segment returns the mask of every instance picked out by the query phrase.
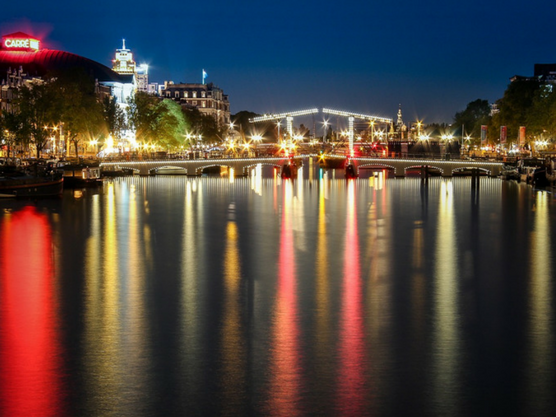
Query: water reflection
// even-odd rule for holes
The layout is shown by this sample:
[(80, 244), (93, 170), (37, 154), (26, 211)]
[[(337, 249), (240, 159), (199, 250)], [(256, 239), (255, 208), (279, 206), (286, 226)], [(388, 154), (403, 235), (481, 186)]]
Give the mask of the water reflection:
[(460, 337), (459, 333), (458, 284), (458, 277), (457, 234), (456, 234), (453, 186), (452, 181), (442, 181), (440, 188), (434, 278), (435, 282), (434, 305), (434, 351), (435, 373), (435, 395), (433, 399), (435, 406), (440, 407), (451, 415), (455, 415), (458, 408), (459, 392), (459, 371)]
[(530, 348), (528, 370), (528, 398), (535, 398), (539, 400), (528, 403), (528, 415), (543, 415), (554, 402), (554, 392), (551, 388), (551, 371), (555, 364), (553, 356), (554, 348), (553, 276), (552, 267), (553, 254), (550, 229), (549, 206), (549, 194), (545, 192), (536, 192), (534, 228), (531, 234), (531, 248), (529, 294), (529, 338)]
[[(106, 188), (103, 201), (99, 195), (92, 196), (90, 233), (85, 251), (85, 337), (84, 368), (89, 407), (111, 414), (134, 413), (149, 407), (146, 403), (139, 404), (134, 400), (145, 395), (149, 388), (148, 375), (145, 371), (149, 368), (149, 330), (145, 300), (145, 287), (146, 261), (149, 251), (145, 246), (150, 244), (149, 235), (145, 231), (139, 210), (143, 205), (136, 197), (136, 188), (133, 183), (126, 187), (119, 187), (117, 197), (114, 183), (109, 183)], [(122, 392), (121, 387), (129, 387), (128, 391)]]
[(246, 390), (246, 361), (245, 336), (240, 311), (241, 266), (238, 245), (239, 236), (235, 222), (229, 221), (226, 228), (226, 246), (224, 258), (224, 278), (226, 291), (223, 315), (224, 319), (221, 338), (223, 358), (222, 369), (220, 373), (223, 390), (223, 402), (228, 405), (225, 410), (227, 415), (244, 415), (243, 401)]
[(299, 340), (299, 329), (297, 305), (297, 287), (296, 264), (294, 249), (292, 209), (293, 199), (293, 182), (286, 179), (283, 183), (282, 213), (280, 237), (276, 301), (274, 312), (270, 360), (271, 378), (269, 392), (269, 406), (267, 411), (269, 415), (291, 416), (300, 415), (300, 391), (301, 364)]
[(347, 206), (343, 263), (344, 267), (339, 340), (339, 377), (337, 382), (338, 402), (338, 409), (341, 414), (348, 415), (363, 415), (368, 408), (365, 403), (366, 394), (372, 395), (365, 381), (365, 354), (363, 300), (360, 267), (360, 253), (356, 211), (355, 180), (348, 180), (346, 200)]
[(1, 225), (0, 254), (0, 414), (10, 416), (22, 415), (29, 416), (57, 416), (61, 414), (63, 394), (61, 376), (62, 353), (58, 317), (58, 301), (56, 277), (53, 263), (54, 251), (51, 228), (47, 216), (38, 212), (35, 207), (30, 206), (4, 217)]
[(183, 400), (188, 404), (194, 404), (202, 389), (203, 363), (201, 359), (203, 350), (202, 341), (202, 335), (203, 331), (198, 313), (202, 308), (200, 282), (197, 277), (205, 274), (203, 258), (204, 235), (200, 231), (204, 217), (203, 212), (199, 209), (203, 204), (203, 187), (195, 180), (185, 182), (185, 190), (183, 216), (183, 227), (181, 233), (180, 267), (181, 271), (180, 306), (181, 330), (180, 335), (179, 364), (182, 371), (179, 379), (180, 383), (180, 391), (184, 392)]
[(418, 179), (381, 180), (379, 174), (369, 179), (333, 180), (333, 173), (318, 170), (319, 181), (259, 178), (256, 168), (251, 177), (237, 177), (232, 184), (223, 178), (127, 178), (106, 182), (101, 191), (66, 194), (61, 210), (32, 208), (0, 211), (0, 412), (18, 410), (59, 415), (487, 415), (551, 415), (556, 408), (553, 391), (556, 376), (554, 255), (554, 201), (551, 194), (532, 193), (530, 187), (485, 178), (476, 197), (471, 195), (468, 180), (432, 178), (424, 188)]

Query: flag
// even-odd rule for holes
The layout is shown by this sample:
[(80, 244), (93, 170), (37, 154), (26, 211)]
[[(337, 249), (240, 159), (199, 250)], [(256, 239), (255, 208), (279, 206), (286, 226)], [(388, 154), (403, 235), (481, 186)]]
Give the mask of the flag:
[(208, 75), (203, 68), (202, 75), (203, 84), (205, 83), (205, 79), (206, 79)]
[(481, 145), (486, 145), (487, 141), (487, 125), (481, 125)]
[(501, 144), (505, 144), (507, 140), (507, 127), (505, 126), (501, 126), (500, 129), (500, 142)]
[(524, 145), (526, 141), (526, 127), (524, 126), (520, 126), (519, 131), (519, 143), (520, 145)]

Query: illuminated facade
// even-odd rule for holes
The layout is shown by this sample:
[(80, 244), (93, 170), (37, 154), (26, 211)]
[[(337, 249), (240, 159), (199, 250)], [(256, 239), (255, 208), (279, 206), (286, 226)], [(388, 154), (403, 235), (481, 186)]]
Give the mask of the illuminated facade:
[(132, 50), (125, 48), (125, 38), (121, 49), (116, 49), (115, 59), (112, 61), (113, 65), (112, 69), (118, 74), (134, 76), (135, 88), (138, 91), (149, 92), (148, 64), (143, 64), (137, 65), (133, 58)]
[(81, 68), (96, 81), (98, 91), (104, 94), (108, 91), (110, 95), (116, 97), (117, 101), (122, 104), (126, 103), (128, 98), (133, 91), (134, 85), (133, 74), (119, 74), (107, 67), (97, 62), (68, 52), (47, 49), (41, 47), (41, 41), (22, 32), (17, 32), (2, 36), (2, 40), (0, 52), (0, 80), (2, 78), (3, 90), (15, 87), (25, 80), (42, 79), (50, 72), (77, 68)]
[(203, 114), (209, 115), (215, 119), (220, 126), (227, 125), (230, 123), (230, 108), (228, 95), (224, 94), (223, 90), (211, 83), (206, 84), (186, 83), (175, 84), (171, 81), (165, 81), (164, 86), (161, 86), (160, 91), (161, 97), (173, 100), (180, 103), (183, 107), (192, 107), (196, 108)]
[(113, 65), (112, 69), (116, 72), (120, 74), (126, 74), (130, 75), (135, 74), (136, 70), (136, 64), (133, 58), (131, 51), (125, 47), (125, 39), (123, 39), (123, 45), (122, 49), (116, 49), (116, 53), (115, 58), (113, 61)]

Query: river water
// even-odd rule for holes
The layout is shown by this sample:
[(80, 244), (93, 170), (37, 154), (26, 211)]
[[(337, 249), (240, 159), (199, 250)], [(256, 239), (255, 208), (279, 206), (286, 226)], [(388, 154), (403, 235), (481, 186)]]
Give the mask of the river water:
[(10, 416), (211, 416), (215, 415), (444, 416), (556, 416), (556, 279), (556, 200), (551, 193), (533, 191), (530, 186), (483, 177), (479, 191), (472, 192), (470, 178), (433, 179), (424, 187), (418, 178), (386, 179), (382, 173), (365, 175), (352, 181), (318, 169), (295, 180), (282, 180), (259, 168), (249, 177), (130, 177), (106, 182), (98, 189), (66, 190), (62, 199), (31, 201), (0, 200), (0, 414)]

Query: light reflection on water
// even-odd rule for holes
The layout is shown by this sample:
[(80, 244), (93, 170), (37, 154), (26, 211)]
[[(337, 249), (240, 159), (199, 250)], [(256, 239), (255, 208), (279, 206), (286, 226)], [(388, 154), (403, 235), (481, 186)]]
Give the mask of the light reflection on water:
[(309, 165), (297, 181), (283, 180), (265, 168), (256, 167), (248, 177), (203, 177), (127, 178), (105, 183), (103, 189), (69, 193), (60, 201), (6, 202), (0, 218), (0, 411), (43, 410), (43, 415), (309, 415), (549, 415), (556, 407), (552, 394), (556, 387), (554, 318), (555, 267), (552, 246), (556, 229), (553, 194), (533, 192), (525, 185), (484, 178), (479, 193), (471, 193), (469, 178), (433, 179), (423, 188), (418, 179), (387, 180), (382, 173), (357, 180), (330, 179), (336, 175)]

